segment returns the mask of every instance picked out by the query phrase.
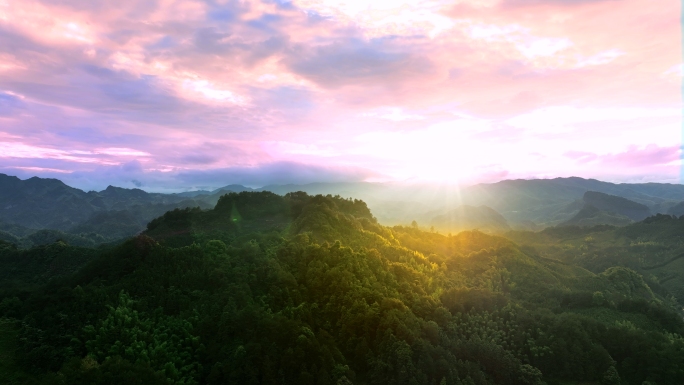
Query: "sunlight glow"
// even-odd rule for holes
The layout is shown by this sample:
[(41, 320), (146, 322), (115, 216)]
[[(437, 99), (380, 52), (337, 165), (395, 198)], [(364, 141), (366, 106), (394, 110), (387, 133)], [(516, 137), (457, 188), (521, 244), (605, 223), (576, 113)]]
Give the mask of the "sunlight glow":
[(235, 104), (245, 104), (246, 100), (241, 96), (238, 95), (231, 91), (227, 90), (218, 89), (207, 80), (186, 80), (184, 84), (185, 88), (189, 89), (203, 96), (208, 99), (229, 102)]
[(374, 37), (390, 35), (408, 35), (418, 33), (426, 33), (432, 38), (456, 25), (453, 20), (439, 13), (448, 2), (443, 1), (415, 0), (383, 0), (370, 2), (364, 1), (326, 0), (296, 0), (292, 2), (302, 8), (312, 10), (325, 17), (335, 18), (349, 23), (353, 23), (364, 29), (368, 37)]
[(473, 171), (470, 166), (473, 159), (478, 159), (482, 155), (477, 147), (469, 144), (468, 135), (474, 127), (472, 122), (457, 120), (436, 125), (428, 129), (403, 132), (372, 132), (355, 137), (358, 144), (352, 151), (377, 158), (381, 162), (387, 162), (389, 174), (400, 180), (410, 178), (428, 181), (438, 181), (446, 183), (458, 183), (471, 176)]

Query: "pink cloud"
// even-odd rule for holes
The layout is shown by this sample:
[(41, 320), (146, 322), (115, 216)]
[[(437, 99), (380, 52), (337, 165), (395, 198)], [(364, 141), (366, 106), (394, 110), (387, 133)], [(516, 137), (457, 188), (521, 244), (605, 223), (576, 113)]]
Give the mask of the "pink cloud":
[(606, 165), (627, 167), (648, 168), (654, 166), (666, 165), (677, 161), (681, 159), (681, 150), (679, 146), (666, 147), (664, 148), (653, 145), (649, 145), (642, 148), (635, 146), (630, 147), (627, 151), (621, 153), (606, 155), (599, 158)]
[[(164, 0), (157, 2), (129, 0), (77, 3), (27, 0), (0, 4), (0, 134), (13, 138), (2, 160), (30, 170), (92, 171), (97, 164), (122, 165), (136, 159), (144, 170), (184, 170), (204, 172), (232, 167), (256, 167), (274, 162), (308, 163), (330, 167), (357, 167), (373, 170), (373, 176), (417, 177), (422, 173), (399, 151), (383, 148), (390, 139), (403, 146), (420, 143), (419, 155), (437, 162), (463, 161), (453, 149), (472, 155), (464, 175), (519, 176), (578, 172), (595, 175), (581, 166), (598, 165), (624, 170), (668, 165), (680, 143), (677, 116), (658, 116), (657, 112), (681, 106), (680, 85), (681, 48), (679, 4), (670, 0), (651, 8), (638, 0), (609, 1), (534, 0), (354, 2), (298, 0), (288, 3), (252, 1), (224, 3)], [(572, 120), (561, 112), (605, 114), (605, 119)], [(623, 120), (614, 111), (643, 111), (643, 116)], [(363, 142), (368, 132), (377, 133), (378, 142)], [(465, 115), (473, 130), (458, 122)]]
[(603, 154), (597, 154), (588, 152), (574, 151), (567, 152), (563, 155), (582, 164), (591, 163), (610, 167), (647, 169), (656, 166), (660, 166), (673, 164), (681, 159), (681, 149), (679, 146), (661, 147), (651, 144), (644, 147), (632, 146), (625, 151), (617, 153)]
[(564, 154), (565, 156), (578, 162), (579, 163), (586, 163), (591, 162), (599, 158), (599, 155), (592, 153), (588, 152), (576, 151), (569, 151)]

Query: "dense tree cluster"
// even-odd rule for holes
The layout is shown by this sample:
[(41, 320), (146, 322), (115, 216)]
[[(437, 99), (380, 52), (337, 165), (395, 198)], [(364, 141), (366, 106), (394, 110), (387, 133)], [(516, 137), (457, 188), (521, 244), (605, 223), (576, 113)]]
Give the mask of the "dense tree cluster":
[(171, 211), (150, 223), (147, 232), (118, 245), (94, 250), (59, 244), (26, 251), (0, 243), (0, 257), (23, 269), (17, 259), (55, 261), (66, 252), (81, 256), (82, 268), (24, 285), (2, 283), (0, 315), (14, 321), (16, 369), (28, 374), (20, 383), (73, 384), (377, 384), (412, 385), (559, 384), (585, 382), (608, 384), (684, 384), (684, 324), (671, 299), (651, 289), (647, 280), (628, 268), (616, 267), (597, 275), (578, 266), (547, 259), (506, 239), (471, 231), (448, 237), (410, 227), (384, 227), (378, 224), (363, 201), (295, 193), (282, 197), (263, 192), (224, 195), (214, 210), (187, 209)]

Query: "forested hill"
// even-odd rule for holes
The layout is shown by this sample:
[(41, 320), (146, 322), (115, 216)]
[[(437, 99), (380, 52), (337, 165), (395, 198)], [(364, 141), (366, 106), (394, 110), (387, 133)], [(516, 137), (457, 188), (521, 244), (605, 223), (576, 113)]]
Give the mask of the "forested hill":
[(563, 225), (593, 226), (604, 224), (622, 226), (644, 219), (652, 215), (648, 206), (617, 196), (591, 191), (587, 191), (583, 197), (583, 204), (581, 210), (571, 219), (563, 223)]
[(0, 173), (0, 240), (14, 242), (26, 247), (51, 243), (59, 239), (68, 240), (83, 246), (93, 246), (97, 244), (109, 242), (134, 235), (143, 230), (149, 221), (174, 208), (199, 207), (207, 209), (214, 206), (203, 200), (168, 194), (152, 194), (139, 189), (125, 189), (111, 186), (99, 192), (92, 191), (87, 192), (71, 187), (56, 179), (42, 179), (36, 177), (24, 180)]
[[(511, 240), (474, 231), (447, 236), (414, 228), (380, 226), (363, 201), (295, 193), (280, 196), (265, 191), (224, 195), (213, 210), (176, 209), (151, 222), (145, 233), (116, 246), (93, 249), (79, 248), (62, 243), (25, 251), (6, 243), (0, 244), (0, 265), (15, 272), (0, 276), (0, 374), (10, 384), (388, 384), (395, 385), (574, 384), (684, 384), (684, 326), (676, 299), (661, 287), (651, 287), (650, 280), (625, 267), (612, 267), (596, 272), (544, 256), (530, 246), (520, 247)], [(69, 260), (68, 255), (78, 256), (79, 269)]]
[(146, 205), (166, 205), (176, 203), (186, 199), (166, 194), (151, 194), (139, 189), (125, 189), (111, 186), (100, 192), (87, 192), (71, 187), (56, 179), (44, 179), (35, 177), (25, 180), (21, 180), (16, 177), (0, 174), (0, 203), (3, 207), (0, 211), (0, 221), (35, 229), (55, 229), (66, 230), (70, 227), (89, 219), (94, 213), (111, 210), (124, 210), (135, 206)]
[(623, 215), (635, 221), (640, 221), (652, 215), (648, 207), (648, 206), (621, 197), (593, 191), (589, 191), (584, 194), (583, 199), (585, 203), (601, 210)]
[[(532, 180), (509, 180), (472, 186), (441, 186), (389, 183), (318, 183), (302, 185), (273, 185), (252, 189), (241, 185), (231, 184), (212, 190), (189, 191), (176, 194), (150, 193), (137, 188), (129, 189), (110, 186), (103, 190), (86, 192), (69, 186), (56, 179), (43, 179), (35, 177), (25, 180), (0, 173), (0, 239), (20, 243), (23, 248), (67, 238), (84, 246), (93, 246), (135, 235), (144, 230), (148, 222), (170, 210), (192, 207), (213, 208), (221, 196), (229, 192), (245, 192), (270, 191), (283, 196), (292, 192), (303, 191), (309, 194), (329, 194), (364, 199), (380, 222), (386, 225), (407, 225), (415, 221), (426, 228), (434, 226), (444, 232), (471, 229), (479, 229), (496, 232), (510, 228), (541, 230), (546, 227), (562, 224), (592, 225), (604, 223), (622, 225), (643, 219), (652, 213), (673, 214), (684, 212), (684, 186), (672, 184), (617, 184), (582, 178), (563, 178)], [(590, 200), (587, 207), (582, 199), (587, 192), (591, 198), (613, 196), (608, 199)], [(27, 236), (44, 230), (30, 240)]]
[(604, 226), (585, 227), (569, 226), (546, 229), (540, 232), (510, 232), (505, 235), (515, 242), (534, 249), (536, 253), (545, 257), (583, 267), (597, 273), (614, 266), (621, 266), (634, 270), (648, 279), (652, 288), (662, 287), (665, 291), (674, 295), (680, 303), (684, 306), (684, 217), (676, 217), (660, 214), (624, 227)]

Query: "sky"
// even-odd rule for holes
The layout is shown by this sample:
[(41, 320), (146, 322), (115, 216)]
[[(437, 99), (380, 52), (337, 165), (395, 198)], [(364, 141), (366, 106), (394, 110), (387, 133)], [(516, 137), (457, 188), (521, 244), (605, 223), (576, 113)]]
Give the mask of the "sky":
[(658, 0), (658, 6), (647, 0), (294, 0), (290, 1), (58, 0), (0, 0), (0, 172), (25, 178), (33, 176), (58, 178), (75, 187), (98, 190), (110, 185), (158, 191), (209, 189), (235, 183), (256, 187), (271, 184), (356, 181), (453, 184), (469, 184), (519, 178), (587, 177), (616, 182), (680, 182), (682, 122), (681, 82), (683, 73), (679, 0)]

